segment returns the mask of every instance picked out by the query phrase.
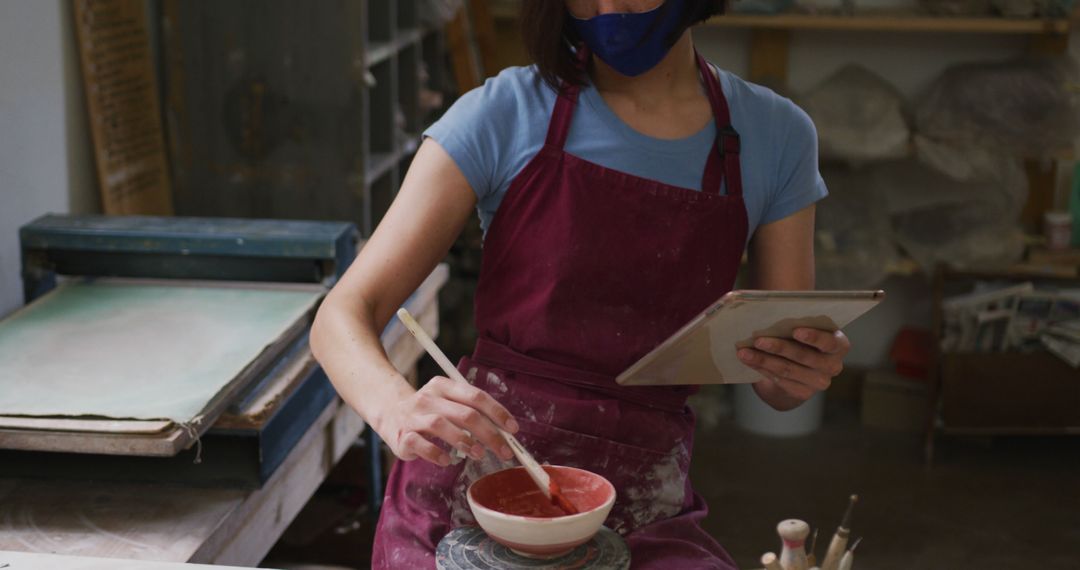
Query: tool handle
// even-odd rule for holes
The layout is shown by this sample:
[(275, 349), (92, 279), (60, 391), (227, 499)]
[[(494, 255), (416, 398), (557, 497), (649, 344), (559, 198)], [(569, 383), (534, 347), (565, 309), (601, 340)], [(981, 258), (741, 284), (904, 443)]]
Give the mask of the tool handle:
[(816, 546), (819, 532), (819, 528), (814, 528), (812, 535), (810, 548), (806, 549), (807, 565), (813, 570), (821, 570), (818, 566), (816, 556)]
[(839, 570), (839, 564), (847, 546), (850, 533), (845, 529), (841, 527), (837, 531), (832, 538), (821, 566), (822, 570)]
[(775, 553), (771, 552), (768, 552), (761, 556), (761, 563), (765, 570), (783, 570)]
[(791, 542), (798, 542), (800, 548), (803, 548), (803, 544), (810, 533), (810, 527), (806, 522), (796, 519), (786, 519), (778, 524), (777, 529), (777, 533), (783, 540)]
[(853, 564), (854, 555), (853, 551), (849, 550), (845, 552), (838, 565), (838, 570), (852, 570)]
[(784, 570), (807, 570), (808, 568), (804, 543), (810, 532), (810, 527), (805, 521), (794, 519), (788, 519), (778, 523), (777, 532), (783, 541), (783, 546), (780, 556), (780, 564)]

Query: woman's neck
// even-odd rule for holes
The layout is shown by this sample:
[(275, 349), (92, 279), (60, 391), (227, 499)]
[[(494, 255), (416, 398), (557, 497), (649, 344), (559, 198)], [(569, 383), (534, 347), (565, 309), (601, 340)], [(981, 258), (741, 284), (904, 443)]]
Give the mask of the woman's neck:
[(704, 128), (712, 119), (712, 111), (700, 79), (695, 58), (695, 54), (689, 31), (686, 31), (657, 66), (637, 77), (627, 77), (619, 74), (600, 60), (594, 57), (592, 80), (604, 102), (620, 120), (638, 133), (658, 139), (678, 139), (690, 136)]
[(621, 75), (597, 57), (593, 56), (592, 80), (598, 91), (629, 98), (646, 107), (659, 101), (673, 97), (680, 98), (700, 93), (700, 83), (691, 34), (688, 29), (674, 45), (665, 57), (656, 66), (642, 74), (634, 77)]

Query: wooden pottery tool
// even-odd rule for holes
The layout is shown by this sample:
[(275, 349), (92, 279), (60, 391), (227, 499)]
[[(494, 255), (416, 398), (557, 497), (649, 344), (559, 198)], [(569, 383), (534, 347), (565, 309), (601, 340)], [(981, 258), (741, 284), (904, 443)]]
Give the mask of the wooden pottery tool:
[(816, 552), (816, 546), (819, 533), (819, 529), (815, 528), (813, 531), (810, 543), (810, 547), (807, 551), (807, 563), (811, 570), (815, 567), (817, 567)]
[(810, 532), (809, 526), (806, 522), (796, 519), (788, 519), (778, 523), (777, 532), (782, 539), (783, 547), (780, 557), (780, 564), (783, 570), (808, 570), (804, 543)]
[(858, 500), (858, 495), (852, 494), (849, 499), (849, 503), (838, 528), (831, 540), (823, 562), (821, 566), (822, 570), (839, 570), (839, 564), (847, 546), (850, 534), (850, 525), (853, 509)]
[[(540, 466), (537, 462), (513, 435), (496, 426), (500, 434), (518, 460), (525, 468), (532, 479), (538, 485), (545, 496), (564, 511), (568, 515), (578, 514), (578, 509), (563, 495), (558, 485)], [(397, 316), (449, 378), (466, 383), (468, 382), (411, 315), (406, 309), (402, 308), (397, 311)]]
[(771, 552), (768, 552), (761, 556), (761, 563), (763, 566), (764, 570), (783, 570), (782, 566), (781, 566), (775, 553)]
[(851, 548), (847, 550), (840, 560), (838, 566), (838, 570), (852, 570), (853, 565), (854, 553), (855, 548), (856, 548), (863, 537), (860, 537), (852, 544)]

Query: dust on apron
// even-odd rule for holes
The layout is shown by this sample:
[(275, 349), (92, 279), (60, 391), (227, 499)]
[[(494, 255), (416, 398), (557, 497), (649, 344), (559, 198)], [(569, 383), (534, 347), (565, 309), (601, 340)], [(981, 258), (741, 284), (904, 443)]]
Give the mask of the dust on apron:
[[(695, 418), (685, 402), (694, 389), (686, 387), (621, 387), (613, 378), (733, 287), (749, 228), (742, 195), (738, 140), (719, 81), (699, 54), (697, 62), (715, 118), (718, 135), (707, 161), (700, 192), (609, 169), (566, 153), (564, 149), (580, 88), (565, 84), (556, 100), (544, 147), (514, 179), (486, 235), (475, 303), (479, 338), (475, 352), (458, 365), (468, 379), (504, 404), (520, 422), (519, 440), (541, 462), (579, 467), (603, 475), (617, 488), (618, 498), (605, 524), (627, 538), (634, 568), (736, 568), (728, 555), (699, 525), (708, 510), (688, 479)], [(452, 527), (475, 523), (465, 500), (465, 489), (477, 478), (502, 466), (490, 452), (483, 462), (469, 460), (446, 469), (423, 461), (397, 462), (391, 472), (373, 551), (374, 568), (433, 568), (435, 546)]]

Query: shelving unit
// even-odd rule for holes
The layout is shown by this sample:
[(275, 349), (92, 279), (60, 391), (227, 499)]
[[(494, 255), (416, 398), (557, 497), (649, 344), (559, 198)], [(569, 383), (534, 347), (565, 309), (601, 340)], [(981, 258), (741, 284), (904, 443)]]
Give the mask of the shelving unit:
[[(928, 423), (925, 434), (925, 457), (928, 464), (932, 461), (936, 433), (993, 435), (1006, 434), (1080, 434), (1080, 419), (1075, 412), (1080, 392), (1076, 386), (1075, 371), (1049, 353), (939, 354), (935, 348), (931, 369)], [(792, 31), (982, 34), (1028, 35), (1030, 54), (1060, 54), (1067, 51), (1070, 20), (929, 17), (888, 14), (859, 14), (848, 16), (785, 14), (772, 16), (731, 14), (712, 19), (706, 25), (751, 30), (749, 80), (783, 91), (786, 86), (789, 42)], [(1029, 199), (1020, 218), (1029, 229), (1037, 228), (1043, 212), (1052, 205), (1056, 174), (1053, 159), (1072, 159), (1072, 151), (1062, 151), (1047, 157), (1024, 157), (1030, 188)], [(1054, 281), (1044, 274), (1011, 271), (993, 274), (953, 271), (940, 267), (934, 274), (935, 331), (941, 331), (941, 303), (947, 294), (955, 294), (978, 279)], [(1025, 389), (1017, 392), (1016, 381), (1024, 380)], [(1059, 282), (1076, 284), (1073, 277)]]
[(178, 215), (347, 220), (356, 223), (364, 235), (369, 236), (393, 199), (422, 132), (440, 110), (422, 109), (420, 89), (447, 92), (443, 30), (422, 17), (423, 0), (363, 0), (341, 3), (298, 4), (287, 0), (247, 0), (232, 2), (189, 2), (166, 0), (163, 10), (163, 64), (166, 87), (166, 112)]
[[(891, 12), (858, 12), (851, 15), (827, 15), (790, 13), (769, 15), (728, 14), (712, 18), (705, 25), (717, 27), (740, 28), (751, 30), (748, 80), (782, 91), (786, 89), (790, 35), (794, 31), (992, 34), (1025, 35), (1029, 37), (1028, 52), (1035, 54), (1062, 54), (1067, 52), (1071, 21), (1067, 19), (1018, 19), (1012, 18), (932, 16)], [(1028, 201), (1021, 215), (1021, 220), (1027, 229), (1036, 230), (1041, 227), (1042, 213), (1052, 207), (1056, 180), (1056, 165), (1041, 158), (1024, 158), (1030, 189)], [(1063, 151), (1050, 158), (1059, 158), (1072, 153)]]
[(1027, 19), (984, 17), (952, 17), (908, 14), (892, 12), (872, 12), (849, 15), (783, 14), (773, 15), (729, 14), (713, 18), (705, 25), (721, 27), (796, 30), (907, 32), (1021, 34), (1067, 34), (1070, 29), (1070, 22), (1065, 19)]

